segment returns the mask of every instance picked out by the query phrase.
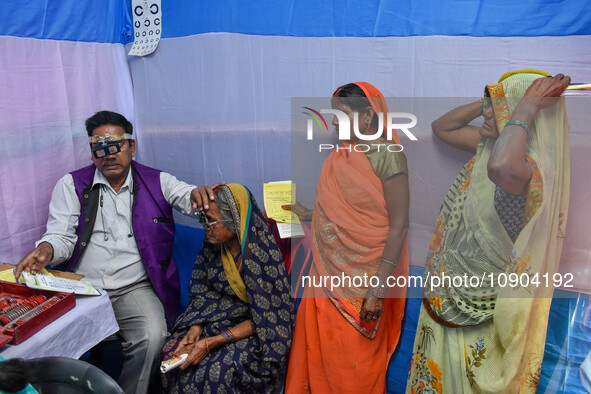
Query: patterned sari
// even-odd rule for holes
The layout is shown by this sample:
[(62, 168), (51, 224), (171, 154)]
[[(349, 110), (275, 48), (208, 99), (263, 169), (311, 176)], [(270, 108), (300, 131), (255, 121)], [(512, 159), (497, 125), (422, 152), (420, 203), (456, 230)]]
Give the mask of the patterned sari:
[[(460, 172), (444, 200), (432, 239), (425, 268), (425, 278), (462, 277), (477, 278), (480, 283), (472, 282), (468, 285), (425, 288), (407, 387), (409, 393), (535, 392), (541, 367), (549, 309), (553, 290), (551, 281), (547, 287), (543, 275), (551, 278), (558, 268), (568, 207), (569, 175), (568, 119), (563, 99), (556, 105), (540, 111), (531, 126), (527, 141), (526, 158), (532, 169), (521, 231), (513, 243), (509, 237), (494, 207), (495, 184), (488, 179), (487, 166), (495, 140), (481, 138), (476, 155)], [(542, 75), (530, 73), (515, 73), (493, 85), (488, 85), (487, 90), (491, 97), (499, 132), (511, 117), (511, 112), (531, 83)]]
[(225, 392), (230, 393), (270, 393), (279, 392), (284, 382), (287, 358), (290, 349), (294, 320), (294, 304), (290, 292), (290, 283), (283, 259), (265, 219), (250, 192), (243, 185), (229, 184), (220, 191), (226, 194), (230, 203), (235, 226), (241, 244), (244, 269), (241, 275), (235, 276), (224, 262), (225, 258), (221, 246), (204, 243), (193, 270), (190, 292), (191, 302), (183, 314), (177, 318), (171, 335), (162, 351), (162, 359), (171, 358), (176, 347), (192, 326), (201, 325), (203, 329), (202, 336), (216, 336), (240, 323), (251, 319), (255, 334), (234, 343), (229, 343), (212, 350), (198, 365), (183, 371), (177, 368), (163, 375), (164, 390), (173, 393)]
[[(378, 393), (386, 391), (386, 372), (389, 360), (398, 342), (405, 301), (405, 287), (392, 292), (383, 300), (383, 315), (375, 321), (369, 323), (359, 317), (367, 288), (353, 285), (339, 287), (334, 289), (306, 287), (298, 312), (286, 386), (286, 393), (328, 393), (333, 392)], [(357, 277), (376, 275), (389, 231), (389, 218), (381, 182), (364, 153), (346, 150), (351, 145), (346, 141), (339, 151), (333, 151), (324, 163), (318, 186), (312, 224), (312, 245), (314, 259), (309, 276), (342, 276)], [(366, 83), (357, 83), (365, 92), (376, 113), (387, 113), (388, 109), (384, 98), (376, 88)], [(408, 275), (408, 253), (405, 239), (394, 276)], [(394, 136), (395, 142), (399, 143), (398, 137)]]

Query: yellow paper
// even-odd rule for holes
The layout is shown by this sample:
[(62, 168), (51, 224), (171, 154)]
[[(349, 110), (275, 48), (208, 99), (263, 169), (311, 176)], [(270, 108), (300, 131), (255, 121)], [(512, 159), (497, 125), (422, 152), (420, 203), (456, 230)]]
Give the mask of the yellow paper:
[(267, 216), (272, 219), (280, 223), (291, 223), (300, 224), (298, 217), (292, 211), (284, 210), (281, 205), (293, 205), (296, 201), (296, 184), (289, 181), (285, 181), (283, 182), (273, 182), (264, 184), (264, 204)]
[[(14, 269), (8, 269), (0, 271), (0, 280), (9, 282), (13, 283), (17, 283), (17, 282), (14, 275)], [(44, 268), (43, 268), (41, 272), (42, 274), (50, 276), (54, 276), (52, 274)]]
[(575, 85), (570, 85), (565, 89), (568, 90), (576, 90), (587, 89), (591, 89), (591, 84), (573, 84)]

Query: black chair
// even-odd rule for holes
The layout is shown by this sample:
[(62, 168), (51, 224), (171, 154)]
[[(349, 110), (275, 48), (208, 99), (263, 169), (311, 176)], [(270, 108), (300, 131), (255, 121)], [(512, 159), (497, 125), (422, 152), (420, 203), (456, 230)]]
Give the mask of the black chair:
[(35, 359), (27, 360), (26, 363), (29, 368), (30, 374), (30, 384), (42, 394), (49, 393), (69, 394), (82, 393), (118, 394), (124, 392), (110, 376), (96, 367), (84, 361), (63, 357), (46, 357)]

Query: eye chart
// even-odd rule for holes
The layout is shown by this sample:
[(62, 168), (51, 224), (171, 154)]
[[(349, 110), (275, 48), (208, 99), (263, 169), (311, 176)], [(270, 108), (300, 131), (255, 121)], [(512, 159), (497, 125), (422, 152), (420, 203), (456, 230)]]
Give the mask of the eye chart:
[(161, 0), (132, 0), (132, 9), (134, 32), (134, 41), (129, 54), (135, 56), (143, 56), (148, 55), (155, 51), (160, 40), (162, 24), (161, 15)]

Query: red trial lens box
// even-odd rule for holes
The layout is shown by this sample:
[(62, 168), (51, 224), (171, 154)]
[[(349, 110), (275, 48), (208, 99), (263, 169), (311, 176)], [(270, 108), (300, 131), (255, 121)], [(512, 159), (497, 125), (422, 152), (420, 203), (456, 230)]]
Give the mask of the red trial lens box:
[(7, 298), (21, 299), (40, 295), (44, 296), (49, 300), (53, 297), (60, 296), (61, 298), (43, 306), (43, 309), (33, 316), (25, 320), (19, 325), (15, 327), (0, 326), (0, 347), (9, 343), (15, 345), (22, 343), (43, 328), (63, 315), (68, 311), (75, 307), (76, 302), (74, 293), (68, 293), (34, 289), (29, 288), (26, 285), (0, 281), (0, 299)]

